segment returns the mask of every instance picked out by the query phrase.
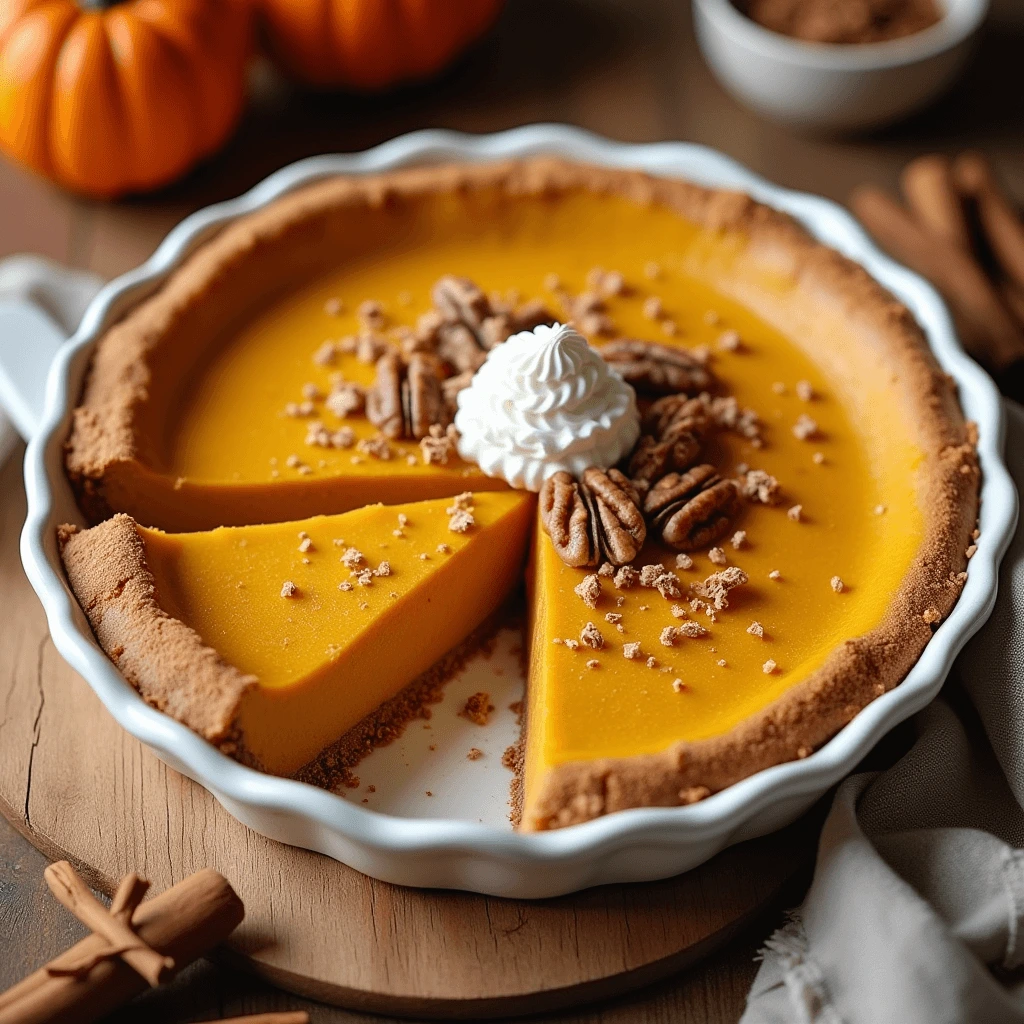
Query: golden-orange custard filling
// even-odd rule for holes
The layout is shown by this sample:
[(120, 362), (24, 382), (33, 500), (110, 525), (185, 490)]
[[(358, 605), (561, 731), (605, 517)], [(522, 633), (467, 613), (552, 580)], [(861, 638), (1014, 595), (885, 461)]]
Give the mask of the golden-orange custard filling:
[[(532, 571), (533, 612), (526, 788), (551, 764), (664, 750), (676, 741), (719, 736), (810, 674), (836, 646), (877, 626), (922, 540), (916, 476), (923, 455), (910, 440), (880, 355), (851, 335), (838, 309), (830, 322), (803, 300), (792, 277), (750, 257), (743, 235), (713, 233), (690, 225), (666, 208), (580, 191), (549, 200), (535, 196), (510, 198), (488, 190), (456, 196), (428, 196), (372, 218), (357, 219), (337, 270), (273, 304), (239, 328), (189, 386), (167, 441), (168, 471), (184, 481), (263, 485), (359, 478), (364, 501), (375, 500), (375, 482), (460, 477), (467, 488), (504, 486), (454, 458), (448, 466), (424, 465), (414, 441), (394, 441), (392, 458), (305, 444), (310, 419), (369, 438), (376, 430), (361, 416), (335, 417), (323, 404), (336, 375), (366, 385), (374, 378), (372, 365), (344, 352), (324, 366), (312, 358), (325, 341), (358, 334), (357, 308), (367, 298), (383, 303), (390, 327), (411, 327), (430, 306), (430, 289), (441, 274), (466, 275), (488, 292), (544, 301), (559, 319), (568, 315), (559, 295), (581, 293), (594, 266), (620, 272), (629, 287), (607, 299), (607, 313), (620, 335), (712, 351), (711, 366), (729, 394), (760, 414), (764, 446), (722, 431), (702, 457), (727, 475), (760, 468), (778, 479), (782, 494), (777, 506), (746, 502), (732, 529), (746, 531), (743, 543), (719, 542), (729, 561), (750, 576), (712, 623), (701, 611), (642, 587), (619, 591), (604, 577), (598, 608), (589, 610), (573, 592), (586, 572), (562, 565), (543, 531), (536, 531)], [(635, 565), (657, 560), (677, 573), (683, 590), (720, 568), (699, 550), (690, 569), (676, 569), (675, 553), (650, 543)], [(210, 641), (243, 668), (266, 645), (263, 627)], [(707, 637), (662, 645), (661, 631), (683, 621), (670, 613), (675, 603), (708, 629)], [(605, 637), (602, 650), (572, 649), (553, 640), (578, 637), (589, 620)], [(291, 415), (285, 410), (313, 394), (311, 415)], [(624, 658), (625, 643), (640, 643), (643, 658)], [(747, 632), (756, 621), (764, 635)]]

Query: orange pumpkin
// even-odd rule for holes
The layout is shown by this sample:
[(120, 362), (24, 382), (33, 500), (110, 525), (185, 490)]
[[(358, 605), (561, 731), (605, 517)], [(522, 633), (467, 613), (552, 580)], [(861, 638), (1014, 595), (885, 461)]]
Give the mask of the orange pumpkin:
[(246, 0), (126, 0), (120, 3), (66, 0), (0, 0), (0, 147), (13, 158), (75, 191), (102, 197), (152, 189), (172, 181), (220, 146), (236, 124), (244, 98), (246, 61), (250, 50), (251, 8)]
[(259, 0), (269, 50), (286, 72), (299, 80), (318, 86), (342, 86), (363, 90), (378, 90), (434, 75), (491, 26), (502, 7), (502, 0)]

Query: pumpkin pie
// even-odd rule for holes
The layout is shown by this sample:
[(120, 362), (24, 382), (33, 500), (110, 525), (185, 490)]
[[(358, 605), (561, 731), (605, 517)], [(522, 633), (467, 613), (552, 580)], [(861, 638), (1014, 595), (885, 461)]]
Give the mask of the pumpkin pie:
[[(692, 803), (766, 766), (807, 755), (906, 674), (960, 594), (976, 534), (979, 481), (973, 431), (910, 313), (857, 266), (814, 240), (792, 220), (742, 195), (636, 173), (538, 159), (493, 165), (422, 168), (320, 182), (237, 222), (197, 250), (158, 291), (100, 339), (67, 442), (67, 470), (86, 516), (101, 525), (69, 536), (63, 550), (73, 588), (88, 611), (127, 564), (158, 597), (155, 614), (181, 622), (203, 664), (231, 666), (238, 676), (229, 688), (214, 671), (152, 691), (142, 673), (161, 645), (128, 659), (139, 621), (125, 613), (92, 618), (98, 639), (145, 696), (209, 737), (272, 771), (291, 774), (361, 722), (468, 633), (520, 577), (527, 583), (529, 659), (523, 739), (515, 752), (514, 813), (522, 829), (552, 829), (627, 807)], [(393, 527), (398, 501), (445, 509), (465, 490), (495, 517), (474, 541), (490, 554), (463, 558), (445, 593), (472, 598), (432, 645), (431, 604), (408, 593), (400, 625), (375, 578), (365, 649), (380, 649), (389, 634), (423, 656), (394, 665), (384, 684), (370, 671), (334, 673), (326, 649), (300, 646), (305, 662), (271, 650), (316, 602), (279, 596), (284, 577), (302, 591), (298, 529), (323, 546), (326, 526), (303, 526), (362, 516)], [(471, 422), (490, 437), (488, 406), (474, 392), (527, 332), (549, 345), (555, 321), (571, 321), (636, 396), (619, 410), (636, 424), (626, 448), (604, 461), (507, 472), (508, 459), (485, 459)], [(233, 538), (282, 538), (252, 601), (230, 590), (248, 564)], [(343, 676), (351, 699), (346, 712), (324, 719), (313, 693), (335, 693)], [(203, 558), (172, 553), (222, 551), (235, 568), (211, 574)], [(109, 537), (86, 573), (74, 565), (94, 537)], [(424, 595), (441, 584), (442, 566), (435, 559), (422, 565)], [(544, 480), (536, 508), (509, 487)], [(231, 602), (250, 613), (277, 626), (258, 630), (227, 610)], [(218, 633), (207, 592), (231, 627)], [(358, 594), (331, 591), (331, 607)], [(272, 705), (276, 729), (259, 732)], [(528, 560), (519, 561), (534, 514)]]
[(218, 528), (212, 531), (174, 534), (140, 526), (123, 512), (88, 530), (65, 529), (59, 537), (68, 578), (104, 648), (144, 697), (228, 752), (272, 774), (294, 775), (328, 749), (334, 763), (349, 763), (369, 742), (393, 731), (435, 694), (443, 670), (450, 671), (465, 641), (520, 583), (523, 555), (532, 523), (533, 495), (505, 490), (393, 506), (371, 505), (351, 512), (286, 523)]

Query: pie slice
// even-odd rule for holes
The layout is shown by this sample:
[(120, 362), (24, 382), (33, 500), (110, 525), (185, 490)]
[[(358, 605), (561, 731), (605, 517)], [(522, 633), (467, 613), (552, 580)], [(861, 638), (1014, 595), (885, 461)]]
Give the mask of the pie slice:
[(533, 495), (506, 490), (393, 506), (374, 505), (347, 513), (277, 524), (216, 529), (207, 533), (169, 534), (139, 526), (122, 513), (89, 530), (61, 529), (63, 559), (71, 585), (104, 649), (146, 699), (243, 761), (275, 774), (292, 776), (336, 743), (329, 756), (337, 766), (352, 763), (372, 744), (390, 736), (435, 693), (459, 659), (459, 646), (496, 610), (519, 581), (532, 520)]

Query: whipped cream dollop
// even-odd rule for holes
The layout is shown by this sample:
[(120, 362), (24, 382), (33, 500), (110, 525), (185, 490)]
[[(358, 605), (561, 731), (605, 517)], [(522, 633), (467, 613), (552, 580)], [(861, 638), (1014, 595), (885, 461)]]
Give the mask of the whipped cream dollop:
[(641, 431), (635, 393), (588, 342), (570, 326), (555, 324), (516, 334), (491, 350), (470, 384), (459, 393), (455, 424), (461, 436), (457, 448), (462, 459), (476, 462), (487, 475), (501, 477), (516, 488), (538, 491), (546, 478), (563, 469), (578, 477), (588, 466), (611, 467), (635, 445)]

